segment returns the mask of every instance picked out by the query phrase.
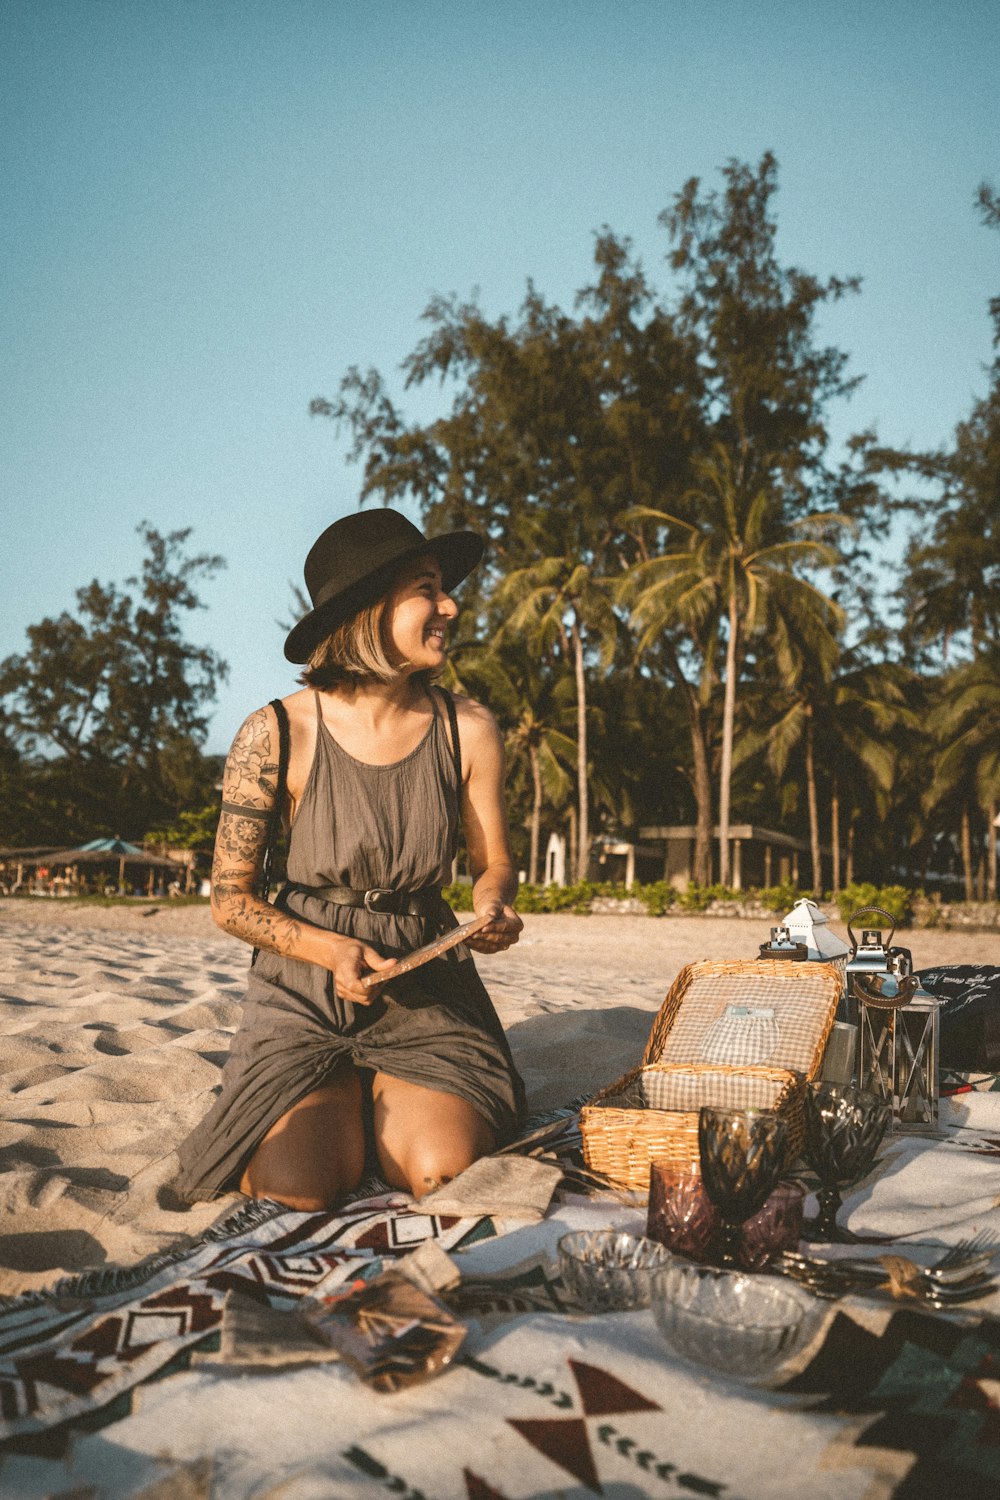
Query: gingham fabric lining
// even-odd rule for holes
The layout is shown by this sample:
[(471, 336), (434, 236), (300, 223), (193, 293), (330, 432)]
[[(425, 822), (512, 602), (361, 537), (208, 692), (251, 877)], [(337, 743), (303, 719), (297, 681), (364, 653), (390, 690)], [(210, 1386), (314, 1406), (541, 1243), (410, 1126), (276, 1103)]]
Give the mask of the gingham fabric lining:
[[(767, 1064), (803, 1075), (808, 1072), (832, 1009), (828, 978), (822, 973), (810, 972), (811, 964), (801, 963), (795, 978), (755, 973), (695, 975), (681, 1003), (658, 1062), (674, 1064), (719, 1063), (717, 1022), (723, 1021), (728, 1007), (746, 1007), (752, 1010), (772, 1010), (779, 1040), (767, 1057)], [(733, 1058), (734, 1066), (743, 1059)]]
[(641, 1095), (647, 1107), (672, 1111), (695, 1111), (704, 1106), (738, 1109), (775, 1107), (788, 1078), (768, 1079), (751, 1075), (709, 1071), (687, 1072), (683, 1070), (650, 1068), (642, 1069), (640, 1081)]
[(705, 1063), (729, 1066), (759, 1065), (767, 1062), (781, 1044), (781, 1031), (772, 1007), (756, 1008), (741, 1005), (727, 1007), (721, 1016), (714, 1021), (706, 1034), (702, 1057)]

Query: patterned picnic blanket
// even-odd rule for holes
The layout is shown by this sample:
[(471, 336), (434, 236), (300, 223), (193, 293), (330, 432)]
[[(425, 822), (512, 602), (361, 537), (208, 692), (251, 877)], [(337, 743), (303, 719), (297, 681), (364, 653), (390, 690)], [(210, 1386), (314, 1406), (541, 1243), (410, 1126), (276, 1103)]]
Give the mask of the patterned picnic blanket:
[[(185, 1252), (132, 1271), (100, 1272), (0, 1305), (0, 1491), (6, 1500), (72, 1495), (78, 1500), (304, 1500), (396, 1494), (410, 1500), (540, 1500), (544, 1497), (722, 1496), (740, 1500), (915, 1500), (1000, 1494), (1000, 1325), (979, 1303), (959, 1321), (874, 1299), (829, 1305), (809, 1349), (779, 1390), (754, 1390), (688, 1365), (667, 1351), (649, 1311), (584, 1317), (570, 1313), (554, 1264), (555, 1243), (566, 1229), (607, 1225), (642, 1230), (644, 1211), (614, 1199), (564, 1195), (543, 1222), (514, 1226), (489, 1219), (438, 1219), (389, 1194), (333, 1214), (295, 1215), (268, 1204), (249, 1205)], [(430, 1238), (452, 1253), (464, 1274), (456, 1308), (471, 1328), (456, 1365), (437, 1380), (390, 1395), (375, 1395), (338, 1362), (238, 1370), (219, 1361), (220, 1330), (233, 1297), (288, 1311), (315, 1290), (369, 1274)], [(897, 1138), (843, 1210), (856, 1229), (877, 1222), (901, 1237), (925, 1232), (930, 1245), (1000, 1222), (994, 1165), (1000, 1150), (1000, 1097), (977, 1092), (949, 1106), (940, 1139)]]

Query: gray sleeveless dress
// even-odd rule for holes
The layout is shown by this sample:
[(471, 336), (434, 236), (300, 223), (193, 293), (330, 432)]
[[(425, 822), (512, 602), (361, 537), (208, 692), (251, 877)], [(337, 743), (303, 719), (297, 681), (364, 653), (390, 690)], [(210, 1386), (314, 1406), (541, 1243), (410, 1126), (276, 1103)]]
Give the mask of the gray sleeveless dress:
[[(234, 1036), (215, 1106), (179, 1148), (181, 1166), (175, 1189), (189, 1202), (237, 1189), (244, 1168), (267, 1131), (295, 1102), (320, 1085), (344, 1058), (363, 1070), (378, 1071), (467, 1100), (489, 1123), (500, 1141), (511, 1135), (523, 1110), (523, 1089), (500, 1024), (468, 949), (463, 944), (383, 989), (370, 1006), (356, 1006), (338, 996), (332, 974), (317, 965), (261, 950), (250, 972), (241, 1026)], [(315, 756), (290, 835), (285, 909), (308, 922), (362, 940), (387, 956), (403, 956), (434, 936), (423, 917), (382, 913), (333, 904), (293, 888), (295, 884), (412, 890), (449, 881), (459, 825), (456, 773), (447, 729), (434, 695), (435, 714), (421, 743), (401, 761), (382, 767), (357, 761), (338, 744), (324, 724), (319, 705)], [(442, 901), (437, 933), (458, 925), (450, 908)]]

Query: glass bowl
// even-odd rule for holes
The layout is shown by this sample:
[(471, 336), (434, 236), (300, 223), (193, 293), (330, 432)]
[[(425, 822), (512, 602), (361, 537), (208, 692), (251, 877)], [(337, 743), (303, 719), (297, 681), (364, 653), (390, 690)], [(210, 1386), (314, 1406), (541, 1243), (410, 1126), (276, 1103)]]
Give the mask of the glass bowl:
[(781, 1278), (675, 1262), (652, 1275), (651, 1298), (657, 1329), (676, 1354), (714, 1370), (746, 1381), (765, 1380), (805, 1343), (812, 1331), (817, 1313), (814, 1301)]
[(575, 1231), (562, 1236), (558, 1243), (558, 1261), (563, 1283), (579, 1308), (592, 1312), (637, 1309), (649, 1306), (651, 1298), (651, 1274), (673, 1263), (674, 1258), (666, 1247), (646, 1238), (611, 1229)]

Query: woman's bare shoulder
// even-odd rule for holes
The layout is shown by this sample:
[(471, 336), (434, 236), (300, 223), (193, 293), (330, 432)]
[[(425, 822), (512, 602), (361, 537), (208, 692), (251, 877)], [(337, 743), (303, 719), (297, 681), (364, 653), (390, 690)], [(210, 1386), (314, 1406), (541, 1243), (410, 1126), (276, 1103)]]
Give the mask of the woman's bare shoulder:
[(315, 689), (305, 687), (283, 697), (281, 701), (293, 726), (307, 719), (314, 722), (316, 715)]
[(467, 746), (471, 751), (478, 744), (494, 744), (499, 738), (499, 729), (492, 713), (486, 706), (476, 700), (461, 695), (453, 694), (463, 746)]
[(485, 705), (474, 699), (457, 693), (451, 694), (460, 721), (468, 720), (485, 724), (495, 723), (495, 719), (490, 711)]

